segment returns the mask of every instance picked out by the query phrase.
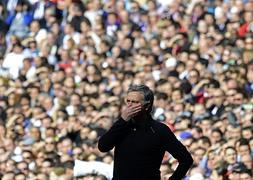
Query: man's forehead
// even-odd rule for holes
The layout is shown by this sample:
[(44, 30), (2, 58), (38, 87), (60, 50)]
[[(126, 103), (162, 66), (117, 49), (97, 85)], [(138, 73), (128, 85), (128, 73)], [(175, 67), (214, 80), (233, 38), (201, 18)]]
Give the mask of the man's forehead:
[(133, 97), (144, 98), (144, 94), (142, 92), (138, 91), (130, 91), (129, 93), (128, 91), (127, 97)]

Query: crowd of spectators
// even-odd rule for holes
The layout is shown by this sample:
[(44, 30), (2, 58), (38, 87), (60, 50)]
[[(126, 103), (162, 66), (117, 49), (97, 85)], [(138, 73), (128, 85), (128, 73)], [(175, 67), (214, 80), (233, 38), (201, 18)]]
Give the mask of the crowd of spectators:
[[(131, 84), (145, 83), (155, 92), (153, 116), (156, 120), (166, 123), (189, 150), (194, 158), (194, 164), (185, 179), (208, 179), (212, 180), (233, 179), (251, 179), (253, 166), (253, 0), (76, 0), (1, 0), (0, 5), (0, 175), (2, 180), (22, 180), (73, 179), (74, 160), (103, 162), (109, 164), (113, 164), (113, 153), (100, 153), (97, 148), (97, 141), (100, 135), (108, 129), (120, 114), (120, 110), (124, 105), (124, 95)], [(177, 164), (173, 158), (166, 154), (161, 167), (162, 180), (168, 178)], [(107, 179), (102, 175), (87, 174), (74, 179)]]

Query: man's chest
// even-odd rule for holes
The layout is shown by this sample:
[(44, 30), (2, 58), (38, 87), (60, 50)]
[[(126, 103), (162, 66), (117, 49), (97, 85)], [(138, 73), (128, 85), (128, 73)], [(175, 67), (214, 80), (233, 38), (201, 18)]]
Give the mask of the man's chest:
[(118, 146), (121, 150), (121, 152), (129, 154), (129, 153), (135, 155), (141, 154), (144, 155), (152, 155), (157, 153), (157, 152), (162, 150), (162, 142), (157, 132), (154, 131), (151, 127), (149, 128), (137, 128), (133, 127), (125, 138), (120, 142)]

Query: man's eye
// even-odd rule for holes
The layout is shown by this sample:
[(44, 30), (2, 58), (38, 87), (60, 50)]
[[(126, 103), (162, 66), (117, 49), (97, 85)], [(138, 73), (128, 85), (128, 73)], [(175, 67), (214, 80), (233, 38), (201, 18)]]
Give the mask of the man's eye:
[(139, 101), (129, 100), (127, 100), (127, 103), (139, 103)]

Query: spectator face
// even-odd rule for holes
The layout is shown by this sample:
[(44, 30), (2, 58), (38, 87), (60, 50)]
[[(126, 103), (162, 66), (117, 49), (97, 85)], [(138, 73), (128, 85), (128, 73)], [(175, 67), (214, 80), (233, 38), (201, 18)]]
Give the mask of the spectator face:
[(225, 132), (226, 126), (226, 122), (225, 122), (221, 120), (216, 122), (215, 123), (213, 126), (215, 128), (219, 128), (222, 132), (223, 134)]
[(252, 180), (252, 177), (247, 173), (240, 173), (240, 177), (239, 175), (240, 178), (238, 179), (243, 180)]
[(54, 22), (55, 23), (52, 23), (50, 27), (52, 28), (50, 28), (53, 34), (57, 37), (60, 33), (60, 27), (58, 23)]
[(80, 134), (81, 139), (87, 139), (88, 137), (88, 133), (89, 135), (90, 129), (87, 127), (85, 127), (81, 129)]
[(6, 151), (12, 152), (13, 151), (15, 147), (14, 142), (10, 139), (5, 139), (4, 143), (4, 147)]
[(242, 130), (242, 137), (246, 139), (249, 139), (253, 137), (252, 130), (250, 129), (246, 129)]
[(80, 99), (80, 97), (78, 95), (74, 94), (71, 96), (70, 103), (71, 104), (75, 106), (79, 106), (81, 102)]
[(55, 129), (53, 128), (49, 128), (49, 126), (47, 127), (46, 125), (47, 128), (45, 133), (45, 137), (55, 137)]
[(253, 159), (251, 155), (249, 154), (245, 155), (243, 155), (240, 159), (240, 161), (246, 165), (247, 169), (253, 169)]
[(98, 136), (97, 132), (94, 130), (93, 130), (89, 133), (88, 138), (88, 139), (94, 142), (97, 138)]
[(194, 158), (194, 163), (198, 165), (202, 159), (206, 151), (203, 149), (201, 148), (196, 149), (193, 153), (195, 155), (193, 156)]
[(40, 26), (38, 21), (33, 21), (30, 25), (30, 30), (31, 32), (36, 33), (40, 30)]
[(76, 147), (73, 149), (73, 153), (74, 159), (77, 159), (82, 160), (83, 158), (82, 154), (83, 156), (83, 151), (80, 147)]
[(169, 98), (171, 96), (172, 88), (172, 84), (168, 82), (166, 83), (165, 83), (157, 87), (157, 89), (158, 91), (166, 93), (168, 96)]
[(250, 153), (250, 147), (247, 145), (242, 145), (238, 147), (238, 154), (241, 156), (250, 155), (251, 151)]
[(216, 156), (217, 156), (214, 151), (210, 151), (212, 152), (209, 152), (208, 157), (208, 167), (212, 169), (214, 169), (216, 160)]
[(47, 139), (46, 137), (45, 144), (45, 150), (48, 152), (54, 152), (56, 147), (55, 144), (54, 138), (52, 137), (48, 137)]
[(36, 158), (36, 160), (35, 160), (38, 167), (41, 167), (42, 166), (42, 162), (44, 161), (45, 156), (44, 152), (37, 152), (39, 153), (35, 154)]
[(125, 38), (123, 42), (122, 43), (122, 49), (127, 50), (128, 51), (132, 46), (132, 42), (130, 38)]
[(32, 160), (32, 156), (31, 152), (26, 151), (22, 153), (22, 156), (24, 160), (26, 163), (30, 163), (33, 159)]
[(227, 149), (226, 148), (225, 155), (225, 159), (228, 164), (232, 165), (236, 163), (236, 159), (237, 155), (235, 150), (231, 148)]
[(198, 23), (198, 25), (197, 30), (201, 33), (205, 33), (203, 34), (207, 33), (207, 29), (208, 27), (206, 23), (206, 21), (202, 20), (201, 19)]
[(8, 97), (8, 102), (9, 106), (14, 106), (16, 102), (16, 95), (13, 93), (11, 93)]
[(211, 138), (210, 138), (212, 142), (212, 144), (216, 144), (216, 143), (220, 142), (220, 141), (222, 137), (220, 133), (216, 131), (213, 131), (211, 134)]
[(24, 136), (25, 132), (23, 126), (21, 125), (15, 125), (14, 130), (17, 135), (21, 137)]
[(63, 153), (63, 154), (67, 154), (71, 153), (72, 149), (72, 141), (69, 139), (65, 139), (60, 143), (60, 147), (59, 151)]
[(248, 68), (247, 74), (246, 77), (247, 75), (247, 80), (251, 83), (253, 83), (253, 65), (250, 65)]
[(70, 25), (72, 24), (67, 23), (64, 28), (64, 33), (66, 34), (70, 34), (74, 32), (74, 28)]
[[(190, 119), (185, 118), (183, 119), (182, 119), (174, 125), (176, 129), (188, 129), (188, 128), (191, 123)], [(188, 140), (187, 142), (189, 142)]]
[(89, 32), (90, 30), (90, 26), (87, 22), (83, 21), (82, 21), (80, 25), (81, 32), (84, 33), (82, 35)]
[(116, 24), (117, 18), (116, 14), (112, 13), (110, 13), (107, 18), (108, 23), (109, 25), (113, 25)]
[(247, 37), (245, 40), (245, 49), (249, 50), (253, 50), (253, 38), (251, 37)]
[(2, 180), (13, 180), (15, 176), (15, 174), (13, 173), (9, 173), (11, 172), (4, 174), (2, 178)]
[(233, 127), (232, 125), (228, 125), (227, 127), (227, 131), (226, 135), (228, 139), (235, 139), (235, 140), (239, 138), (241, 135), (241, 128), (239, 127)]
[(71, 77), (69, 77), (65, 79), (64, 83), (65, 91), (70, 94), (72, 93), (75, 86), (75, 83), (73, 78)]
[(46, 174), (40, 173), (39, 173), (36, 178), (38, 179), (36, 180), (43, 180), (48, 179)]
[(25, 162), (21, 162), (17, 164), (17, 169), (18, 169), (23, 173), (27, 175), (28, 173), (28, 164)]
[(15, 164), (16, 164), (14, 160), (8, 159), (6, 162), (5, 172), (13, 172), (14, 171), (16, 167)]
[(236, 79), (229, 79), (227, 82), (227, 88), (230, 89), (234, 89), (238, 88), (238, 84)]
[(96, 24), (94, 28), (94, 30), (97, 35), (101, 37), (104, 35), (105, 31), (102, 25), (103, 24)]
[(30, 129), (30, 136), (34, 138), (35, 141), (39, 141), (40, 139), (41, 134), (39, 128), (33, 127)]
[(206, 22), (208, 26), (213, 25), (213, 24), (215, 20), (213, 16), (214, 15), (208, 14), (207, 13), (204, 17), (204, 21)]
[(33, 117), (36, 119), (40, 119), (40, 116), (41, 118), (44, 114), (44, 113), (41, 107), (35, 107), (32, 109)]
[(108, 164), (112, 164), (113, 162), (113, 156), (109, 155), (107, 155), (103, 158), (103, 162), (107, 163)]
[(54, 33), (53, 32), (49, 32), (47, 35), (47, 41), (48, 45), (53, 46), (55, 45), (56, 41), (56, 37)]
[(235, 105), (239, 105), (243, 104), (245, 100), (242, 93), (236, 93), (234, 97), (233, 96), (233, 101)]
[(195, 128), (192, 128), (191, 133), (195, 139), (201, 138), (200, 137), (204, 134), (201, 132), (197, 130), (199, 129)]
[(251, 151), (253, 152), (253, 138), (249, 140), (249, 143)]
[(213, 170), (211, 175), (210, 178), (211, 179), (219, 180), (223, 180), (223, 176), (221, 174), (220, 176), (216, 169), (214, 170)]
[(179, 90), (174, 90), (172, 93), (171, 97), (173, 102), (180, 102), (180, 101), (182, 98), (182, 94), (180, 90), (178, 89)]
[(199, 126), (202, 128), (203, 132), (204, 135), (209, 136), (209, 135), (211, 128), (211, 120), (207, 119), (203, 119), (205, 120), (202, 120)]
[(42, 162), (42, 165), (41, 170), (42, 172), (47, 174), (51, 172), (52, 170), (52, 163), (49, 161), (46, 161)]
[[(121, 21), (124, 25), (125, 22), (126, 24), (129, 23), (129, 15), (128, 11), (124, 10), (120, 11), (119, 12), (119, 17)], [(121, 1), (116, 1), (119, 2)]]
[(46, 117), (42, 119), (42, 126), (46, 128), (47, 128), (51, 127), (52, 123), (52, 119), (50, 117), (46, 116)]
[(226, 99), (227, 103), (232, 104), (233, 104), (233, 98), (237, 92), (236, 91), (235, 89), (229, 89), (226, 93), (227, 98)]
[(34, 59), (34, 63), (35, 67), (41, 67), (43, 62), (42, 58), (38, 56), (37, 55)]
[(22, 107), (23, 112), (27, 112), (25, 111), (29, 109), (30, 101), (28, 98), (23, 98), (25, 97), (21, 98), (20, 103), (22, 106)]
[(231, 180), (236, 180), (240, 179), (240, 174), (237, 172), (231, 172), (233, 173), (229, 174), (228, 179)]
[(225, 95), (224, 94), (222, 90), (216, 90), (218, 91), (214, 91), (213, 94), (214, 101), (212, 102), (216, 105), (219, 106), (223, 104)]
[(194, 140), (192, 139), (194, 138), (186, 138), (188, 139), (184, 139), (182, 142), (185, 147), (186, 145), (186, 147), (190, 152), (190, 148)]
[(63, 63), (68, 63), (70, 60), (70, 56), (69, 51), (65, 50), (67, 49), (62, 49), (60, 54), (61, 60)]
[(245, 22), (249, 23), (252, 22), (253, 22), (253, 18), (252, 20), (253, 15), (251, 11), (247, 11), (245, 12), (244, 13), (244, 18)]
[(180, 103), (176, 103), (174, 104), (173, 104), (172, 108), (173, 110), (177, 115), (181, 113), (182, 111), (183, 113), (184, 108), (184, 104)]
[(199, 79), (199, 73), (195, 70), (193, 70), (189, 72), (189, 74), (188, 79), (191, 84), (197, 84), (197, 83)]
[(136, 1), (134, 3), (133, 1), (130, 5), (131, 7), (131, 13), (137, 13), (139, 10), (139, 5)]

